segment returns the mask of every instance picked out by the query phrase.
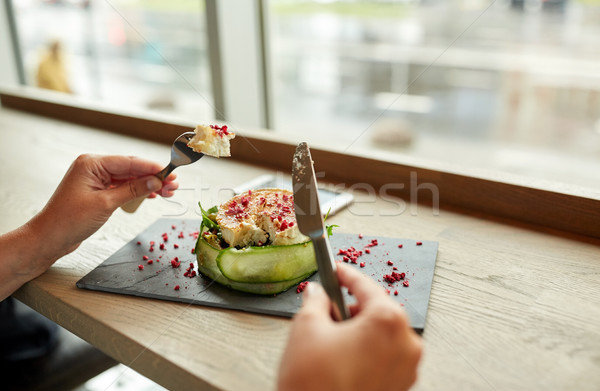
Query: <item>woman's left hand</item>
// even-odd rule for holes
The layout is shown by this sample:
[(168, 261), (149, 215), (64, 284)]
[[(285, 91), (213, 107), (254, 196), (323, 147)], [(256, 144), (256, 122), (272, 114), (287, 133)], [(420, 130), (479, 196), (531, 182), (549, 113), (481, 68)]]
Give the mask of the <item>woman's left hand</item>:
[(54, 260), (76, 249), (82, 241), (98, 230), (108, 219), (116, 209), (127, 202), (140, 197), (153, 197), (157, 194), (169, 198), (178, 187), (174, 174), (169, 175), (164, 182), (155, 176), (162, 168), (160, 164), (136, 157), (81, 155), (74, 161), (46, 206), (29, 224), (33, 224), (40, 238), (50, 245), (54, 254), (47, 254)]

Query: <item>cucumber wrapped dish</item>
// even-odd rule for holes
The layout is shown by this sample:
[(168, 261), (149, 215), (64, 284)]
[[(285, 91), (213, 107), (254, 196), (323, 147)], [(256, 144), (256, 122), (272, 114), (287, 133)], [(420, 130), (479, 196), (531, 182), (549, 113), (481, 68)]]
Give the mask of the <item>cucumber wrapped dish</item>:
[(198, 262), (198, 269), (204, 275), (218, 283), (236, 290), (257, 294), (270, 295), (282, 292), (310, 277), (317, 269), (313, 246), (309, 239), (300, 233), (296, 224), (291, 191), (278, 189), (265, 189), (243, 193), (220, 205), (204, 210), (201, 205), (202, 221), (195, 251)]

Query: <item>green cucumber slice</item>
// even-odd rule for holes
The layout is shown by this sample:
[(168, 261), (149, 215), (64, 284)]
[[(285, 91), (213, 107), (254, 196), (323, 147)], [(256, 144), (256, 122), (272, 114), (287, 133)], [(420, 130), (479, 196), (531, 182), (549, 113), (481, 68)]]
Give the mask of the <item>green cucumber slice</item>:
[[(314, 269), (302, 275), (296, 275), (295, 278), (283, 281), (261, 282), (246, 282), (234, 281), (224, 276), (219, 268), (217, 264), (217, 259), (221, 253), (225, 251), (213, 247), (205, 240), (200, 236), (197, 242), (195, 251), (198, 262), (198, 270), (203, 274), (216, 282), (232, 289), (255, 294), (270, 295), (280, 293), (299, 283), (309, 277), (316, 269), (316, 264), (315, 262)], [(291, 246), (281, 246), (284, 247), (293, 247)]]
[(230, 248), (222, 250), (216, 260), (217, 265), (224, 276), (233, 281), (253, 283), (267, 283), (292, 280), (304, 275), (316, 271), (317, 267), (312, 242), (306, 242), (292, 245), (278, 246), (250, 247), (242, 249)]
[(198, 270), (208, 277), (218, 282), (220, 279), (227, 280), (220, 271), (216, 263), (216, 259), (219, 254), (220, 250), (213, 247), (203, 238), (199, 237), (196, 244), (195, 252), (198, 263)]

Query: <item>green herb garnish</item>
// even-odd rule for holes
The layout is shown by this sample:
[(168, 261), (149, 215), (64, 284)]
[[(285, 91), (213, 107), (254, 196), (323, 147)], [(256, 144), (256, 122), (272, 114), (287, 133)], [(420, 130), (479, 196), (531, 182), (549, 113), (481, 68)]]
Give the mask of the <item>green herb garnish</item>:
[(198, 202), (201, 211), (202, 217), (202, 221), (200, 227), (200, 232), (203, 232), (204, 226), (210, 231), (217, 230), (220, 234), (220, 227), (215, 220), (216, 213), (218, 212), (218, 207), (214, 206), (208, 210), (204, 210), (200, 202)]
[[(332, 236), (333, 234), (333, 228), (339, 227), (339, 225), (332, 224), (334, 225), (326, 225), (325, 227), (327, 231), (328, 237)], [(330, 212), (331, 212), (331, 208), (329, 208), (323, 220), (325, 222), (329, 216)]]

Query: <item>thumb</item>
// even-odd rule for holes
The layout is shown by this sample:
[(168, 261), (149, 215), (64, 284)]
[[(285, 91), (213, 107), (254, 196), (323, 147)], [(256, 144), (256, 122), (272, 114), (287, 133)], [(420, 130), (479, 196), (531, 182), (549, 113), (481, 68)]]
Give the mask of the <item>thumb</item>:
[(331, 303), (326, 293), (323, 288), (319, 283), (309, 282), (303, 292), (302, 301), (303, 299), (302, 307), (299, 313), (310, 314), (317, 317), (330, 319)]
[(133, 179), (117, 187), (110, 190), (112, 197), (117, 205), (121, 205), (127, 202), (141, 197), (145, 197), (161, 189), (162, 187), (162, 181), (155, 176), (150, 176)]

